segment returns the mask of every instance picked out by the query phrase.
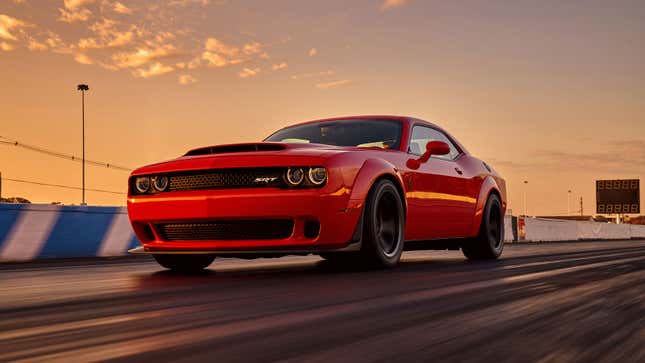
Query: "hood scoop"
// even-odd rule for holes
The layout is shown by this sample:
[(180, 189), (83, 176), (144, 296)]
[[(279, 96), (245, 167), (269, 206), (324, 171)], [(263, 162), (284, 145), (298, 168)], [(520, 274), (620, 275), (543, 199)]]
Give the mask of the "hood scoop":
[(285, 145), (274, 143), (245, 143), (243, 144), (235, 144), (212, 146), (194, 149), (188, 152), (183, 156), (192, 156), (207, 155), (225, 153), (254, 152), (267, 151), (277, 151), (286, 149)]

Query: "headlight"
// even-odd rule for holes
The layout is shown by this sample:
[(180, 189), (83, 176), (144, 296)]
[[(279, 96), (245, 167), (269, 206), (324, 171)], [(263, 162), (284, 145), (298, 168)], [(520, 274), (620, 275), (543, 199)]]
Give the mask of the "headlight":
[(148, 177), (137, 177), (135, 180), (135, 186), (136, 190), (140, 193), (145, 193), (149, 190), (150, 186), (150, 178)]
[(158, 191), (162, 192), (163, 191), (168, 187), (169, 182), (168, 177), (164, 176), (157, 176), (152, 178), (153, 187)]
[(304, 169), (302, 168), (289, 168), (286, 173), (286, 180), (291, 186), (295, 186), (299, 185), (303, 182), (305, 174)]
[(321, 167), (312, 167), (314, 168), (310, 168), (308, 174), (308, 178), (311, 183), (315, 185), (320, 185), (324, 183), (327, 177), (326, 170), (325, 168)]

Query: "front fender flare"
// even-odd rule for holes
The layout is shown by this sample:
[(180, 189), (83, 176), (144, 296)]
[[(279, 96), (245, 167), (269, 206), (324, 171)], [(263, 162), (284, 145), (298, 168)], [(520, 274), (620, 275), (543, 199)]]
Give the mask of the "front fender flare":
[(363, 163), (356, 176), (352, 185), (350, 196), (348, 204), (348, 208), (362, 208), (364, 203), (371, 188), (378, 178), (385, 177), (395, 182), (396, 186), (400, 192), (404, 207), (405, 214), (407, 215), (407, 201), (405, 197), (405, 192), (403, 180), (400, 172), (393, 164), (381, 159), (368, 159)]

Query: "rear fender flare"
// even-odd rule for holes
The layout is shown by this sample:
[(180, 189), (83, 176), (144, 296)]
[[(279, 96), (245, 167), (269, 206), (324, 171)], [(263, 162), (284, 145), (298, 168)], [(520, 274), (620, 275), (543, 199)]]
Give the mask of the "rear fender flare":
[(496, 193), (500, 196), (500, 200), (504, 206), (505, 202), (501, 195), (500, 189), (495, 179), (491, 176), (487, 176), (484, 180), (481, 186), (479, 195), (476, 204), (473, 221), (473, 226), (470, 235), (474, 236), (478, 235), (482, 220), (484, 210), (488, 199), (491, 193)]

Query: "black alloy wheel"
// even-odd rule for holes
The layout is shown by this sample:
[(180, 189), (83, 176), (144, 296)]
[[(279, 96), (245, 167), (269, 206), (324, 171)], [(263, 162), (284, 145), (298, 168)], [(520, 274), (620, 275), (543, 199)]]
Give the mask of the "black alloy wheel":
[(496, 259), (501, 255), (504, 245), (504, 223), (501, 202), (497, 195), (491, 194), (488, 199), (483, 214), (479, 233), (476, 238), (467, 240), (462, 247), (463, 254), (470, 260), (485, 260)]
[(361, 251), (361, 260), (375, 267), (386, 268), (395, 266), (399, 262), (403, 249), (404, 239), (405, 217), (403, 203), (401, 197), (393, 183), (385, 178), (376, 182), (368, 194), (363, 215), (363, 231)]

